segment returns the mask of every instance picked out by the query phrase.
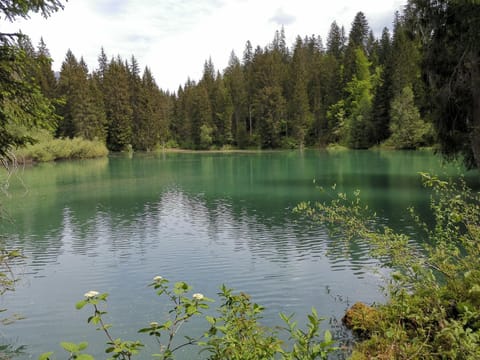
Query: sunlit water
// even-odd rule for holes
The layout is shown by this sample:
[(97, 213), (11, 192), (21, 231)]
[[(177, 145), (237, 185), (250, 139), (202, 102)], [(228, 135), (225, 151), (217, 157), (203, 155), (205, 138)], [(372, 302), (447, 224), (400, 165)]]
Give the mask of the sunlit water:
[[(89, 341), (89, 352), (99, 358), (108, 357), (102, 352), (105, 340), (95, 327), (87, 324), (88, 309), (76, 310), (74, 305), (89, 290), (108, 292), (110, 296), (107, 309), (114, 336), (129, 339), (147, 339), (136, 332), (151, 321), (161, 322), (165, 317), (164, 301), (146, 286), (156, 274), (173, 281), (187, 281), (199, 292), (216, 299), (219, 285), (223, 284), (251, 294), (254, 300), (267, 308), (264, 321), (270, 325), (280, 324), (277, 312), (295, 313), (301, 321), (313, 306), (327, 319), (340, 319), (348, 304), (356, 301), (377, 302), (384, 299), (379, 287), (386, 269), (376, 273), (379, 263), (368, 256), (368, 245), (359, 243), (346, 247), (341, 245), (341, 239), (331, 239), (321, 224), (315, 224), (293, 213), (292, 209), (302, 200), (326, 200), (335, 193), (319, 190), (336, 184), (336, 191), (361, 190), (362, 197), (383, 221), (396, 228), (410, 230), (405, 208), (413, 205), (422, 213), (428, 210), (428, 192), (421, 185), (419, 171), (456, 174), (460, 171), (457, 167), (442, 168), (440, 159), (427, 152), (306, 152), (294, 152), (175, 154), (146, 155), (40, 165), (20, 171), (10, 180), (9, 197), (1, 199), (14, 223), (1, 225), (9, 246), (22, 248), (27, 258), (17, 270), (22, 278), (15, 292), (3, 297), (2, 306), (9, 309), (8, 314), (19, 313), (27, 318), (1, 329), (4, 342), (27, 346), (24, 356), (36, 358), (44, 351), (56, 351), (58, 359), (66, 357), (58, 345), (60, 341)], [(199, 332), (207, 324), (199, 321), (185, 331)], [(183, 358), (194, 358), (196, 353), (186, 351)]]

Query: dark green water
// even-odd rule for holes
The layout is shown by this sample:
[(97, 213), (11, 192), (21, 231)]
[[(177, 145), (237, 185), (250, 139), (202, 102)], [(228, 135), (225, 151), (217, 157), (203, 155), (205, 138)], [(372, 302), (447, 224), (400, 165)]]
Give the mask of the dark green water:
[[(60, 341), (89, 341), (92, 354), (105, 358), (101, 350), (105, 339), (87, 323), (88, 310), (76, 311), (74, 305), (89, 289), (110, 293), (108, 312), (115, 337), (138, 339), (137, 330), (152, 321), (162, 321), (165, 309), (147, 285), (156, 274), (174, 281), (186, 280), (197, 291), (215, 299), (218, 286), (222, 284), (250, 293), (256, 301), (267, 307), (266, 324), (278, 324), (277, 312), (296, 313), (300, 319), (314, 306), (322, 316), (340, 318), (348, 302), (363, 301), (368, 303), (384, 300), (378, 288), (382, 278), (374, 270), (379, 264), (369, 257), (366, 244), (355, 244), (346, 249), (339, 246), (338, 241), (329, 237), (321, 225), (314, 224), (293, 214), (291, 209), (301, 201), (327, 199), (317, 186), (329, 187), (335, 184), (338, 191), (361, 190), (362, 198), (392, 227), (409, 229), (405, 208), (414, 205), (421, 212), (427, 211), (429, 194), (421, 185), (418, 171), (455, 174), (461, 171), (455, 166), (442, 167), (440, 159), (427, 152), (294, 152), (175, 154), (146, 155), (40, 165), (20, 171), (10, 180), (9, 198), (1, 199), (14, 222), (13, 226), (3, 223), (2, 230), (11, 246), (21, 247), (28, 258), (20, 268), (22, 279), (16, 292), (4, 297), (2, 306), (27, 318), (2, 329), (4, 340), (27, 345), (27, 358), (54, 349), (61, 359), (63, 355), (58, 345)], [(188, 352), (184, 358), (195, 356)]]

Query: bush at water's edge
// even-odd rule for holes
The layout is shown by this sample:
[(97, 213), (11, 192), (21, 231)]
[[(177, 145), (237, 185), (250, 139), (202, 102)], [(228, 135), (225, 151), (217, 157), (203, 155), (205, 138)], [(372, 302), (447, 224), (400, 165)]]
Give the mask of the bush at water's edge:
[(95, 140), (86, 140), (82, 138), (64, 139), (55, 139), (51, 136), (42, 136), (37, 143), (29, 145), (23, 148), (14, 151), (18, 161), (23, 163), (36, 162), (44, 162), (68, 159), (83, 159), (103, 157), (108, 156), (108, 150), (106, 146), (103, 142)]

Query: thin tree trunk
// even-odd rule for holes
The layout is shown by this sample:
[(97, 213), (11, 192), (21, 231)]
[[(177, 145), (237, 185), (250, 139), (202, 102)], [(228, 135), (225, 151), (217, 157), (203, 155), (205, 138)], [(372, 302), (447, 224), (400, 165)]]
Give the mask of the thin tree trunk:
[(480, 169), (480, 65), (479, 56), (473, 53), (471, 64), (471, 74), (472, 96), (472, 120), (473, 130), (471, 136), (471, 145), (475, 163), (478, 169)]

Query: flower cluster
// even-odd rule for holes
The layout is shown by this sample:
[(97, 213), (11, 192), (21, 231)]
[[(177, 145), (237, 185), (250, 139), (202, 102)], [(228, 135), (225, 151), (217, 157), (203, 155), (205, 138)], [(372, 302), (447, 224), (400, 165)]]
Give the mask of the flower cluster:
[(95, 297), (99, 295), (99, 292), (91, 290), (84, 294), (84, 298), (85, 297), (88, 299)]
[(193, 299), (199, 301), (203, 299), (204, 297), (204, 295), (200, 293), (196, 293), (192, 295)]

